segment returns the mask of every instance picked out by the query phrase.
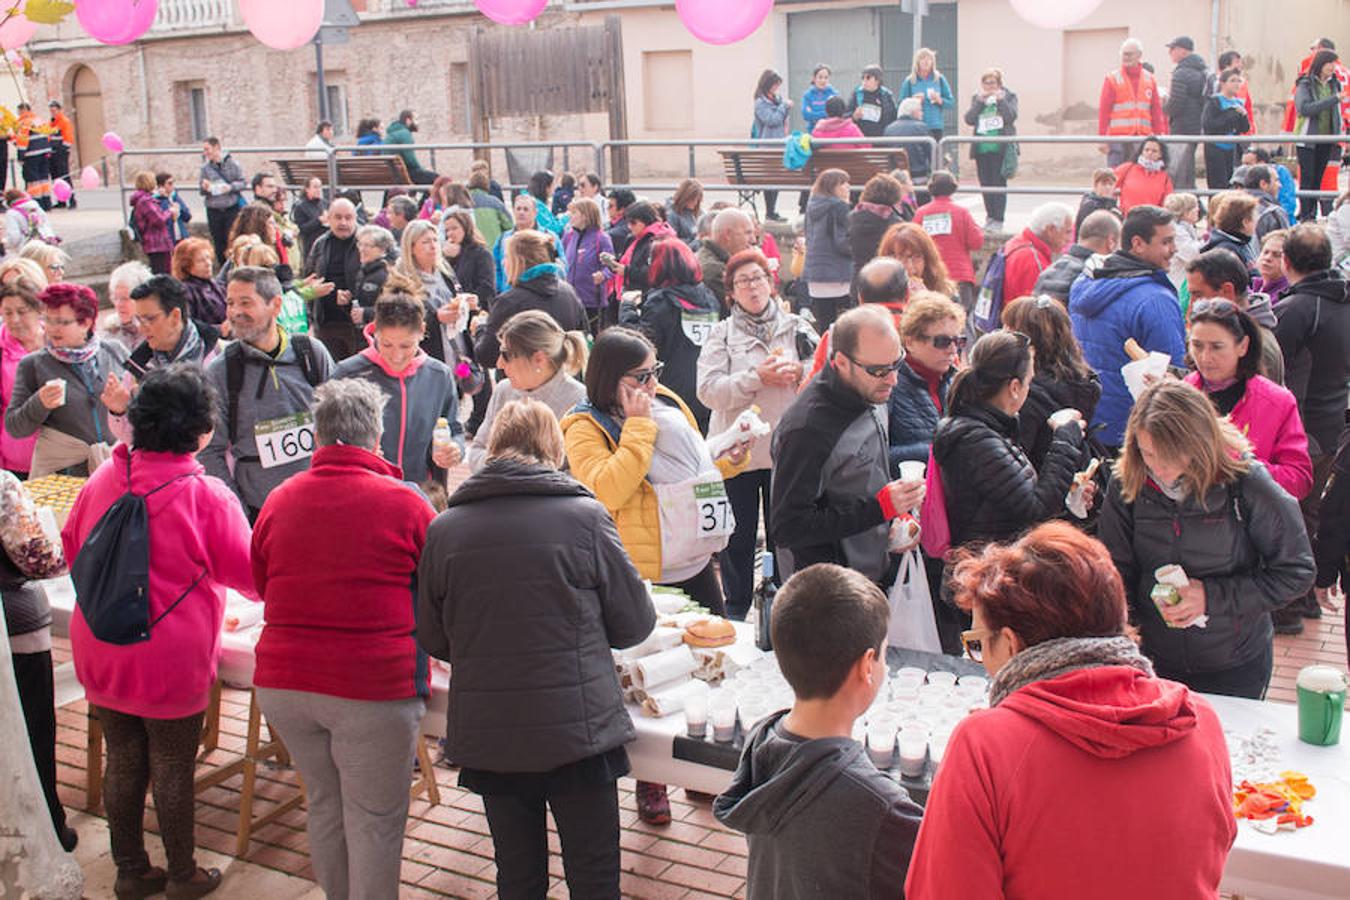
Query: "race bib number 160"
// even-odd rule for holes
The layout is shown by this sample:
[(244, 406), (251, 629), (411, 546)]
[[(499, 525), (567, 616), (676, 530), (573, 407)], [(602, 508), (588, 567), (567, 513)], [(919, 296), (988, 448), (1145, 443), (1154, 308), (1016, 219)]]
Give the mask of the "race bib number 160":
[(289, 416), (258, 422), (254, 429), (257, 453), (263, 468), (271, 468), (297, 462), (311, 457), (315, 447), (314, 420), (312, 412), (306, 411)]

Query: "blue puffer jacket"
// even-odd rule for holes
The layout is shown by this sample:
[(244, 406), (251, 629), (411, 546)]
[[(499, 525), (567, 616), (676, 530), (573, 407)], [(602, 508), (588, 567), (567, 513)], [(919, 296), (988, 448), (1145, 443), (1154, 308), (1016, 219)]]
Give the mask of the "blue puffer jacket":
[(1104, 388), (1092, 424), (1103, 426), (1099, 439), (1110, 448), (1122, 445), (1124, 428), (1133, 402), (1120, 371), (1129, 360), (1124, 350), (1125, 341), (1133, 337), (1146, 351), (1166, 352), (1177, 367), (1184, 366), (1185, 330), (1177, 295), (1165, 271), (1122, 251), (1115, 252), (1093, 272), (1083, 275), (1071, 286), (1069, 306), (1073, 329), (1087, 363), (1098, 373)]
[[(908, 363), (903, 363), (898, 371), (898, 381), (891, 393), (888, 403), (889, 424), (888, 451), (890, 469), (893, 477), (898, 477), (900, 461), (927, 461), (941, 413), (934, 405), (925, 379), (911, 368)], [(956, 373), (954, 366), (944, 374), (938, 385), (938, 392), (945, 406), (948, 389)]]

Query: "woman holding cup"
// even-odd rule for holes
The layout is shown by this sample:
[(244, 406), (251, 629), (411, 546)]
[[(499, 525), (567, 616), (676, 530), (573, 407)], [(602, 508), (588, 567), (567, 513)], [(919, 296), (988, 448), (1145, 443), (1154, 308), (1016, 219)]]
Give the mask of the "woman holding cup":
[(1251, 454), (1248, 441), (1231, 422), (1222, 419), (1202, 391), (1181, 381), (1163, 380), (1148, 386), (1139, 397), (1127, 423), (1124, 443), (1099, 523), (1099, 535), (1109, 549), (1129, 597), (1132, 617), (1141, 632), (1144, 651), (1161, 674), (1201, 691), (1257, 699), (1264, 697), (1273, 662), (1271, 613), (1313, 586), (1315, 567), (1298, 504)]
[(11, 437), (24, 438), (37, 432), (30, 475), (35, 478), (54, 473), (88, 475), (106, 456), (106, 444), (114, 440), (109, 427), (105, 395), (119, 387), (128, 353), (117, 343), (103, 341), (95, 334), (98, 302), (93, 290), (81, 285), (58, 283), (43, 289), (37, 298), (43, 306), (42, 318), (47, 347), (25, 356), (19, 364), (5, 417), (5, 427)]
[[(697, 394), (712, 412), (709, 427), (713, 434), (723, 433), (746, 410), (757, 406), (760, 418), (773, 427), (795, 398), (811, 348), (817, 341), (815, 333), (798, 315), (786, 312), (774, 301), (769, 263), (760, 251), (751, 247), (730, 257), (723, 275), (731, 307), (730, 316), (712, 326), (697, 361)], [(767, 442), (761, 442), (752, 450), (746, 471), (726, 481), (726, 490), (736, 521), (735, 530), (719, 560), (729, 616), (743, 620), (750, 606), (754, 580), (754, 558), (761, 508), (766, 527), (770, 517), (771, 459)], [(771, 540), (765, 550), (772, 554)]]
[[(1126, 634), (1127, 606), (1121, 582), (1103, 545), (1065, 523), (1047, 523), (1010, 545), (991, 545), (957, 563), (953, 575), (955, 602), (972, 613), (973, 627), (962, 636), (968, 653), (991, 674), (990, 710), (965, 718), (934, 756), (941, 757), (909, 869), (905, 893), (910, 900), (953, 897), (953, 884), (968, 897), (1215, 897), (1236, 829), (1231, 806), (1232, 777), (1221, 722), (1205, 700), (1184, 686), (1159, 677)], [(1184, 817), (1150, 815), (1159, 795), (1187, 813)], [(1131, 865), (1121, 857), (1120, 846), (1151, 865)]]

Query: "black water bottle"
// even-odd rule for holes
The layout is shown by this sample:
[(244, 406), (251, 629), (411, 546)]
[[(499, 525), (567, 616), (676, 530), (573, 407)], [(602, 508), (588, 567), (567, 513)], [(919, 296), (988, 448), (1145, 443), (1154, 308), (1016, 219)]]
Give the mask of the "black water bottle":
[(762, 579), (755, 592), (753, 599), (753, 605), (756, 612), (756, 644), (762, 651), (772, 651), (771, 626), (772, 609), (776, 590), (774, 579), (774, 558), (772, 553), (766, 551), (762, 558)]

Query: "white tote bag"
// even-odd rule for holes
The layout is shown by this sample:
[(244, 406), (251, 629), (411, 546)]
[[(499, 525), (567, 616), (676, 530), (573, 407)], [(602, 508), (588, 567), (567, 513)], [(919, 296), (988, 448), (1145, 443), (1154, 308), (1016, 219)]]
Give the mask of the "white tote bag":
[(889, 592), (890, 619), (887, 644), (892, 647), (934, 653), (942, 652), (923, 560), (916, 548), (903, 554), (896, 580)]

